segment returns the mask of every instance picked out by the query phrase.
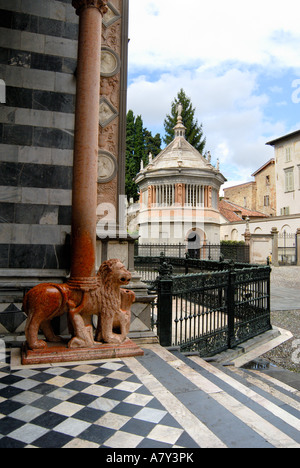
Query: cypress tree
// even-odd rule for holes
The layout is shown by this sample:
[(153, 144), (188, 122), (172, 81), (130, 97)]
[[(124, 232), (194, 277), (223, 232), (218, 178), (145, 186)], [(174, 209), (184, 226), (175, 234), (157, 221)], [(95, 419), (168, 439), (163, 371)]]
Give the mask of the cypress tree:
[(186, 94), (183, 89), (181, 89), (174, 100), (171, 105), (171, 114), (167, 115), (164, 122), (165, 134), (164, 140), (165, 144), (169, 144), (173, 141), (174, 137), (174, 128), (177, 122), (177, 107), (180, 102), (183, 108), (182, 115), (183, 123), (186, 128), (186, 140), (196, 149), (202, 154), (203, 154), (206, 142), (206, 139), (203, 135), (203, 127), (201, 123), (200, 126), (198, 122), (195, 118), (195, 109), (192, 105), (191, 100)]
[(160, 134), (158, 133), (153, 137), (151, 133), (146, 129), (144, 129), (145, 154), (144, 163), (146, 166), (149, 162), (149, 153), (152, 153), (153, 157), (157, 156), (161, 151), (161, 148), (162, 142)]
[(135, 124), (135, 138), (134, 155), (136, 174), (139, 173), (141, 160), (145, 161), (145, 145), (144, 130), (142, 117), (140, 115), (136, 117)]
[(146, 166), (150, 160), (148, 158), (150, 151), (154, 157), (161, 151), (161, 138), (159, 133), (154, 138), (151, 133), (145, 127), (144, 129), (142, 117), (140, 116), (135, 117), (133, 111), (129, 109), (127, 116), (126, 152), (126, 162), (125, 185), (125, 189), (128, 199), (133, 198), (135, 202), (139, 199), (138, 187), (134, 180), (140, 169), (141, 161), (143, 161)]
[(129, 110), (127, 116), (126, 146), (126, 160), (125, 183), (125, 191), (128, 198), (134, 198), (136, 201), (138, 197), (136, 185), (133, 180), (136, 174), (134, 153), (135, 147), (135, 119), (133, 111)]

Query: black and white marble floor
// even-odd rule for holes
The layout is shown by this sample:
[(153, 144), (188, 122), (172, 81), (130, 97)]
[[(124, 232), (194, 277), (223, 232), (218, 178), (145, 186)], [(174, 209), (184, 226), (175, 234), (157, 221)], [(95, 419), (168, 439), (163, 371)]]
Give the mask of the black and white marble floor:
[(266, 375), (254, 371), (214, 366), (197, 357), (187, 358), (176, 352), (171, 353), (157, 345), (147, 345), (144, 357), (56, 366), (10, 369), (10, 352), (3, 353), (0, 363), (0, 448), (92, 448), (129, 449), (150, 448), (154, 449), (239, 448), (277, 448), (300, 447), (300, 393), (295, 389)]

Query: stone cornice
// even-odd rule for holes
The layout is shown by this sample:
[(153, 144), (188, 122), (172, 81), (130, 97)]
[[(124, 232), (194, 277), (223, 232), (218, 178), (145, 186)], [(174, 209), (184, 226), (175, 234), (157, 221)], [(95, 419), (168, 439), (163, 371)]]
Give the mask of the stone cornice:
[(72, 4), (73, 6), (76, 10), (77, 15), (81, 15), (80, 14), (83, 9), (90, 8), (97, 8), (103, 16), (108, 10), (107, 1), (109, 0), (72, 0)]

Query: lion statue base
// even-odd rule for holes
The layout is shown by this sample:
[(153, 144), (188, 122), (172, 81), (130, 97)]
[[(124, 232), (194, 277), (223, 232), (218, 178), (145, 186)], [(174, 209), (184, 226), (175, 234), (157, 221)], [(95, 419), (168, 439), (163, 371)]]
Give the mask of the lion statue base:
[[(68, 348), (91, 348), (97, 346), (101, 343), (120, 345), (125, 342), (130, 329), (131, 317), (131, 306), (135, 300), (135, 294), (131, 291), (123, 288), (131, 281), (131, 274), (119, 259), (107, 260), (102, 264), (96, 277), (92, 279), (90, 287), (76, 285), (71, 281), (64, 284), (57, 284), (47, 283), (38, 285), (26, 294), (23, 303), (23, 309), (27, 316), (25, 332), (28, 349), (33, 350), (42, 350), (48, 347), (47, 341), (38, 339), (39, 330), (43, 332), (48, 342), (53, 343), (58, 343), (62, 341), (60, 337), (56, 336), (51, 325), (52, 320), (67, 313), (69, 326), (72, 337), (68, 344)], [(98, 316), (97, 330), (94, 336), (92, 321), (92, 315)]]

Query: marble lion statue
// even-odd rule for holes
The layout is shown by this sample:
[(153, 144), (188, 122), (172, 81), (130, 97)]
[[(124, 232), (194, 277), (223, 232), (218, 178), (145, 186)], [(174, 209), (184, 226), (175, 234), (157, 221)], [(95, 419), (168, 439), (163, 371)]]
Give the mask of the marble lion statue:
[(121, 288), (129, 283), (131, 279), (131, 274), (117, 258), (103, 263), (100, 268), (98, 274), (100, 288), (98, 316), (98, 324), (96, 332), (96, 341), (115, 344), (120, 344), (125, 341), (129, 332), (131, 320), (131, 306), (135, 300), (135, 296), (134, 292)]
[(135, 294), (131, 291), (126, 290), (121, 287), (128, 285), (132, 276), (119, 259), (105, 261), (101, 266), (97, 276), (96, 288), (88, 291), (72, 287), (67, 283), (61, 284), (43, 283), (32, 289), (24, 296), (23, 309), (27, 316), (25, 332), (28, 347), (32, 350), (43, 349), (48, 346), (46, 341), (38, 339), (39, 330), (43, 332), (48, 342), (55, 343), (62, 342), (61, 337), (56, 336), (51, 325), (52, 320), (66, 313), (72, 337), (68, 344), (68, 348), (88, 348), (96, 345), (94, 338), (92, 322), (92, 315), (98, 315), (98, 322), (96, 334), (96, 341), (112, 344), (120, 344), (124, 342), (129, 332), (131, 317), (130, 308), (135, 299)]

